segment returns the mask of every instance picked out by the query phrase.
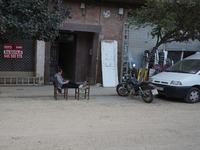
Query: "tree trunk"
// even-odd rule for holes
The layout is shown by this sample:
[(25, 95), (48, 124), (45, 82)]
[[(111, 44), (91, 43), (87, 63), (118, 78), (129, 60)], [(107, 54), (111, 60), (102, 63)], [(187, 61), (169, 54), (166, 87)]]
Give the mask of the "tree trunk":
[(154, 46), (150, 54), (147, 59), (147, 60), (143, 66), (142, 70), (139, 80), (140, 83), (142, 80), (142, 76), (143, 78), (146, 68), (147, 64), (149, 63), (150, 59), (155, 53), (157, 49), (162, 43), (161, 42), (157, 43), (155, 47)]

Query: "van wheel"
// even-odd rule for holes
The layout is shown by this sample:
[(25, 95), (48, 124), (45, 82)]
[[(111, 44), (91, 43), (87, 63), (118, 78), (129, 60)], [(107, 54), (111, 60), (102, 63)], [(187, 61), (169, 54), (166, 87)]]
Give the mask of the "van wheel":
[(190, 103), (195, 103), (199, 101), (200, 97), (200, 90), (197, 88), (194, 87), (189, 90), (185, 99), (185, 102)]

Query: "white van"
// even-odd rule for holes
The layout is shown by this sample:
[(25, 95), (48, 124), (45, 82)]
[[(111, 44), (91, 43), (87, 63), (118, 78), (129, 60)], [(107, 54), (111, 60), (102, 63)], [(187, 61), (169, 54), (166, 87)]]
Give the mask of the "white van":
[(186, 102), (190, 103), (194, 103), (200, 100), (200, 53), (197, 52), (197, 53), (186, 58), (178, 62), (171, 67), (169, 68), (165, 71), (151, 77), (150, 81), (157, 87), (159, 95), (163, 95), (167, 97), (178, 98), (184, 98)]

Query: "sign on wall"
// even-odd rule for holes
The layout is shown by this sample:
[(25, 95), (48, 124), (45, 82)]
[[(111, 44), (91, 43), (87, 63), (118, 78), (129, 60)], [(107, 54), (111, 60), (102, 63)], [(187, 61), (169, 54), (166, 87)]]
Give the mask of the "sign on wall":
[(4, 44), (3, 46), (4, 52), (4, 58), (16, 59), (20, 59), (23, 58), (23, 53), (22, 49), (23, 51), (23, 46), (21, 45), (8, 44)]

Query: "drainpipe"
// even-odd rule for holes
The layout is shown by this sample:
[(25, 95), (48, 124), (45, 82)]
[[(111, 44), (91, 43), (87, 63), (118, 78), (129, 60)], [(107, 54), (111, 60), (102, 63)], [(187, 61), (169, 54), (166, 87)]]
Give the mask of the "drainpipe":
[[(97, 81), (98, 67), (99, 53), (100, 47), (100, 43), (102, 39), (101, 37), (100, 39), (100, 34), (98, 38), (98, 42), (97, 53), (96, 60), (97, 64), (96, 62), (96, 67), (95, 80), (95, 85), (97, 82), (96, 79)], [(101, 0), (100, 4), (99, 17), (99, 25), (101, 25), (101, 21), (102, 7), (102, 3), (103, 5), (102, 1), (103, 0)]]

